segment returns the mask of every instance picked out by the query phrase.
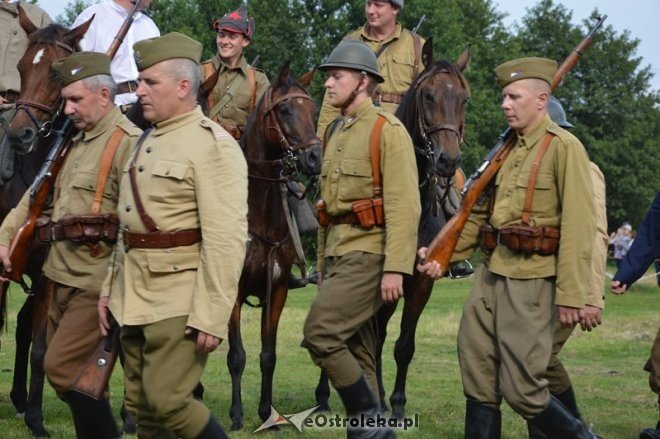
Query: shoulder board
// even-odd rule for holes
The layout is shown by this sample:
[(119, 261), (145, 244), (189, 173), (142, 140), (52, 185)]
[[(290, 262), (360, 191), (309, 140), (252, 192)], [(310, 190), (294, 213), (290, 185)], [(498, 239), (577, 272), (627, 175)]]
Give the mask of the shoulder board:
[(264, 70), (261, 69), (257, 67), (253, 67), (252, 65), (248, 65), (248, 68), (255, 71), (255, 72), (264, 73)]
[(205, 128), (209, 130), (213, 135), (216, 140), (228, 138), (233, 139), (220, 125), (214, 122), (209, 118), (204, 116), (200, 121), (200, 125)]
[(201, 62), (200, 65), (202, 65), (203, 67), (203, 65), (212, 63), (212, 59), (208, 59), (208, 60)]
[(142, 134), (142, 130), (135, 125), (134, 123), (124, 116), (119, 120), (117, 126), (122, 130), (128, 135), (132, 137), (138, 137)]
[(390, 112), (381, 108), (378, 109), (378, 114), (386, 118), (390, 125), (402, 125), (402, 122), (394, 115)]

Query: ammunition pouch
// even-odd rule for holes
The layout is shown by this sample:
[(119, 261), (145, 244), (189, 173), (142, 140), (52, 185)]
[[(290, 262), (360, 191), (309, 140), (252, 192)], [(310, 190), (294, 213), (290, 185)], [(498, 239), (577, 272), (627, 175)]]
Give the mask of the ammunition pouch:
[(370, 229), (376, 226), (385, 226), (383, 202), (382, 198), (376, 198), (372, 199), (365, 199), (354, 201), (351, 206), (352, 212), (336, 216), (329, 215), (326, 210), (325, 201), (319, 200), (316, 205), (319, 223), (321, 226), (325, 227), (331, 224), (345, 224), (358, 225), (366, 229)]
[(529, 254), (536, 254), (544, 256), (555, 254), (558, 250), (560, 237), (560, 229), (553, 227), (532, 226), (520, 224), (511, 225), (503, 227), (498, 230), (493, 227), (489, 224), (485, 224), (480, 227), (481, 238), (480, 243), (481, 249), (490, 254), (495, 249), (497, 245), (504, 245), (511, 251)]
[(61, 218), (56, 222), (52, 222), (49, 217), (41, 217), (36, 221), (37, 239), (41, 242), (48, 243), (53, 241), (66, 240), (82, 243), (90, 243), (95, 244), (102, 240), (110, 244), (116, 243), (119, 229), (119, 221), (117, 215), (112, 213), (101, 215), (68, 215)]

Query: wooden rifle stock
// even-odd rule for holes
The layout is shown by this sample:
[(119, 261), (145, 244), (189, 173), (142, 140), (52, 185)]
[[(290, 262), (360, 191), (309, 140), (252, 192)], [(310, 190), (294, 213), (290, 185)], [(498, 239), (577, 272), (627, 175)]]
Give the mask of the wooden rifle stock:
[(141, 0), (131, 0), (133, 5), (126, 18), (112, 42), (106, 53), (108, 57), (112, 60), (116, 54), (124, 39), (134, 19), (134, 16), (138, 9)]
[(107, 336), (103, 338), (88, 361), (78, 375), (72, 386), (72, 390), (80, 392), (98, 400), (104, 397), (119, 351), (119, 326), (114, 319), (111, 318), (111, 327)]
[[(498, 143), (493, 147), (477, 170), (471, 175), (461, 193), (463, 199), (457, 212), (443, 227), (428, 247), (426, 258), (420, 262), (433, 261), (438, 263), (443, 273), (447, 272), (455, 248), (461, 233), (467, 221), (474, 206), (490, 182), (496, 175), (515, 143), (517, 135), (508, 127), (500, 136)], [(584, 52), (592, 43), (594, 34), (601, 26), (608, 15), (603, 15), (573, 51), (565, 59), (554, 74), (551, 85), (552, 91), (556, 89), (566, 74), (574, 68)]]
[(15, 282), (19, 283), (28, 294), (31, 292), (23, 280), (23, 276), (29, 257), (36, 230), (36, 222), (43, 210), (48, 198), (51, 193), (58, 174), (65, 160), (72, 139), (76, 131), (71, 120), (63, 115), (61, 127), (54, 131), (55, 138), (48, 155), (43, 165), (29, 190), (30, 198), (29, 210), (24, 223), (18, 230), (11, 242), (9, 250), (9, 258), (11, 262), (12, 272), (3, 272), (3, 276)]

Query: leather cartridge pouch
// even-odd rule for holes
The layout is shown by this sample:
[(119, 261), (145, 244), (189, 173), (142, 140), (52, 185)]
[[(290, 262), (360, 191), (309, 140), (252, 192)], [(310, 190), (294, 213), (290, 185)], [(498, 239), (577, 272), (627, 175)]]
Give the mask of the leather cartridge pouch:
[(76, 242), (83, 243), (97, 243), (101, 240), (112, 244), (116, 242), (119, 229), (119, 221), (117, 215), (112, 213), (102, 215), (65, 215), (56, 222), (51, 222), (49, 218), (45, 217), (39, 218), (36, 223), (38, 240), (42, 242), (48, 242), (66, 239)]
[(330, 219), (329, 215), (326, 210), (326, 206), (324, 200), (320, 199), (316, 202), (316, 208), (318, 219), (320, 226), (325, 227), (329, 225), (330, 223)]
[(376, 226), (385, 226), (384, 218), (384, 214), (382, 198), (375, 198), (373, 199), (366, 199), (354, 201), (351, 206), (352, 211), (355, 213), (360, 226), (366, 229), (370, 229)]
[(486, 253), (490, 254), (496, 247), (498, 243), (498, 232), (493, 226), (488, 223), (485, 223), (480, 226), (480, 248)]
[(538, 254), (544, 256), (555, 254), (559, 246), (560, 232), (559, 228), (549, 227), (533, 226), (518, 224), (502, 227), (499, 231), (499, 241), (510, 250), (530, 254)]

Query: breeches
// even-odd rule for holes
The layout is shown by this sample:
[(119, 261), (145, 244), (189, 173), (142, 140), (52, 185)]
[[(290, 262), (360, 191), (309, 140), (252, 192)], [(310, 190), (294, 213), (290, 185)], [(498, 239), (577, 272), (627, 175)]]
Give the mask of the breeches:
[(540, 413), (549, 403), (550, 395), (544, 377), (552, 351), (553, 302), (555, 290), (553, 279), (536, 279), (524, 280), (508, 278), (491, 273), (482, 265), (476, 272), (473, 288), (464, 306), (458, 334), (458, 352), (465, 397), (481, 404), (499, 406), (503, 397), (516, 412), (529, 419)]
[(73, 382), (82, 368), (87, 362), (101, 341), (102, 336), (100, 332), (97, 306), (100, 292), (96, 290), (81, 289), (55, 283), (48, 312), (47, 335), (47, 347), (44, 362), (44, 368), (47, 378), (54, 389), (60, 396), (71, 390)]
[(558, 355), (561, 350), (573, 331), (575, 327), (563, 327), (558, 320), (554, 321), (552, 353), (545, 376), (548, 381), (548, 385), (549, 391), (553, 394), (560, 394), (567, 390), (571, 385), (570, 377)]
[(374, 395), (378, 395), (375, 377), (376, 364), (375, 357), (376, 339), (374, 317), (381, 305), (380, 285), (385, 256), (355, 251), (340, 257), (329, 257), (325, 259), (325, 271), (322, 282), (304, 325), (304, 338), (302, 346), (308, 349), (313, 361), (326, 372), (334, 387), (339, 389), (347, 387), (356, 382), (364, 374), (369, 382)]
[(127, 408), (136, 413), (138, 428), (139, 439), (180, 437), (187, 439), (197, 437), (209, 420), (210, 412), (207, 407), (192, 396), (192, 392), (202, 376), (208, 355), (196, 351), (196, 334), (185, 335), (187, 316), (171, 318), (147, 325), (134, 326), (126, 325), (121, 328), (120, 337), (121, 345), (125, 355), (124, 374)]

